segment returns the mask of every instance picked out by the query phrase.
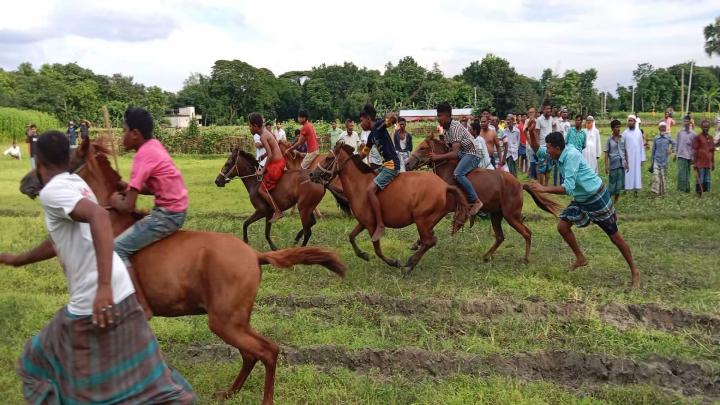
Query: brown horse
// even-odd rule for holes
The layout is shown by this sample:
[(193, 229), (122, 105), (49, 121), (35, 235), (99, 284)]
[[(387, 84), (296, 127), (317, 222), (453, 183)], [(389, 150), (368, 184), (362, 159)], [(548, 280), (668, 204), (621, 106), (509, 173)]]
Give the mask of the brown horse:
[[(437, 243), (433, 228), (449, 212), (456, 212), (453, 227), (453, 233), (461, 227), (467, 218), (469, 208), (463, 192), (456, 187), (447, 184), (431, 173), (402, 173), (384, 190), (378, 194), (382, 210), (383, 220), (388, 228), (403, 228), (414, 223), (417, 228), (420, 239), (419, 248), (404, 266), (406, 273), (412, 271), (424, 254)], [(357, 247), (355, 238), (362, 230), (367, 229), (371, 236), (376, 227), (375, 218), (367, 203), (367, 189), (375, 174), (373, 170), (361, 161), (350, 146), (339, 144), (311, 174), (311, 180), (328, 183), (335, 177), (339, 177), (353, 213), (358, 223), (348, 237), (356, 256), (368, 261), (368, 255)], [(399, 267), (399, 261), (385, 258), (379, 242), (372, 242), (376, 255), (390, 266)]]
[[(286, 249), (268, 253), (258, 252), (231, 234), (210, 232), (180, 231), (141, 250), (130, 259), (137, 270), (138, 279), (154, 315), (169, 317), (208, 313), (209, 328), (226, 343), (239, 349), (243, 360), (242, 369), (228, 390), (217, 393), (218, 397), (227, 398), (241, 388), (258, 360), (265, 365), (265, 378), (263, 404), (271, 404), (273, 399), (275, 372), (278, 353), (278, 345), (259, 334), (249, 324), (261, 277), (261, 265), (271, 264), (278, 267), (288, 267), (298, 264), (320, 264), (344, 278), (346, 267), (334, 253), (326, 249), (310, 247)], [(107, 206), (110, 196), (115, 191), (120, 175), (112, 169), (103, 149), (94, 145), (77, 152), (85, 161), (76, 171), (90, 186), (102, 206)], [(140, 217), (109, 209), (114, 235), (118, 235), (134, 223)], [(34, 199), (41, 187), (34, 170), (23, 179), (20, 190)]]
[[(317, 222), (313, 211), (321, 201), (325, 193), (325, 189), (322, 185), (310, 182), (307, 171), (299, 170), (289, 170), (284, 173), (271, 193), (273, 199), (279, 210), (284, 211), (298, 205), (302, 227), (295, 237), (295, 244), (299, 243), (301, 237), (303, 237), (302, 247), (306, 245), (312, 233), (312, 226)], [(265, 237), (272, 250), (278, 249), (270, 237), (272, 215), (275, 211), (260, 194), (260, 186), (261, 182), (254, 174), (259, 165), (254, 156), (237, 146), (231, 153), (216, 179), (215, 184), (219, 187), (224, 187), (232, 178), (239, 177), (247, 189), (250, 199), (255, 211), (243, 224), (243, 241), (248, 242), (248, 226), (260, 219), (265, 217)]]
[[(476, 169), (467, 176), (472, 183), (479, 198), (483, 203), (482, 211), (488, 213), (490, 217), (495, 236), (495, 241), (491, 248), (484, 254), (484, 261), (490, 260), (504, 239), (502, 224), (503, 217), (526, 241), (524, 262), (529, 262), (531, 247), (531, 231), (523, 222), (522, 210), (523, 204), (523, 189), (529, 193), (539, 208), (556, 216), (562, 206), (548, 195), (534, 191), (525, 184), (521, 184), (511, 173), (494, 170)], [(431, 166), (436, 174), (449, 184), (456, 184), (453, 173), (458, 163), (458, 159), (453, 159), (443, 162), (434, 164), (428, 157), (429, 153), (447, 153), (449, 149), (445, 142), (431, 135), (418, 145), (406, 163), (407, 170), (414, 170), (425, 165)]]

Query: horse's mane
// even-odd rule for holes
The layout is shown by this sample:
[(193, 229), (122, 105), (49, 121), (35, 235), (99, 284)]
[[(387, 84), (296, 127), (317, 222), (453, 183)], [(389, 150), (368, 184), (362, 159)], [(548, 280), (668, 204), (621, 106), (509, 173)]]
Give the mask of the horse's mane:
[(369, 166), (361, 159), (359, 155), (354, 154), (355, 150), (354, 148), (346, 144), (342, 144), (338, 147), (350, 155), (352, 159), (350, 159), (361, 172), (366, 174), (370, 173), (374, 173), (374, 170)]
[(113, 187), (117, 182), (121, 180), (121, 176), (116, 170), (112, 168), (108, 155), (110, 153), (108, 149), (99, 143), (91, 143), (85, 153), (85, 162), (93, 172), (100, 172), (105, 180), (109, 182)]

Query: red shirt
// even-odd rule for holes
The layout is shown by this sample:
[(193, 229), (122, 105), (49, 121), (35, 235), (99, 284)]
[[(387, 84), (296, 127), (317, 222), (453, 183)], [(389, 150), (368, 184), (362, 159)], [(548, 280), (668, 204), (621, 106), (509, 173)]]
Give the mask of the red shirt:
[(696, 168), (712, 168), (712, 164), (714, 159), (714, 146), (712, 137), (699, 134), (693, 138), (694, 164)]
[(524, 122), (520, 122), (517, 126), (518, 126), (520, 133), (520, 145), (525, 145), (527, 140), (526, 137), (524, 129)]
[(314, 152), (318, 150), (318, 143), (315, 130), (312, 124), (308, 120), (303, 125), (301, 129), (300, 135), (304, 137), (306, 141), (307, 145), (307, 152), (310, 153)]

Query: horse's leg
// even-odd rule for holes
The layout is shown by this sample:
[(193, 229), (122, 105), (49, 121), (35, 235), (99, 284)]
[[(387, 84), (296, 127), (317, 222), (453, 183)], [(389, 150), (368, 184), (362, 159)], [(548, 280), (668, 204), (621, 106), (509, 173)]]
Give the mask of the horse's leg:
[(266, 215), (263, 213), (258, 209), (256, 209), (256, 211), (248, 218), (244, 221), (243, 226), (243, 241), (248, 244), (248, 233), (247, 235), (248, 228), (251, 224), (257, 221), (264, 216)]
[(421, 244), (421, 240), (419, 239), (411, 245), (410, 250), (412, 251), (417, 251)]
[(269, 244), (271, 250), (275, 251), (277, 248), (275, 244), (273, 242), (270, 235), (271, 231), (272, 221), (271, 223), (270, 218), (266, 217), (265, 220), (265, 236), (266, 240)]
[(510, 215), (505, 218), (511, 227), (513, 227), (525, 240), (525, 253), (524, 262), (529, 264), (531, 249), (531, 241), (532, 233), (530, 229), (522, 222), (522, 214), (523, 213), (519, 212), (514, 215)]
[(305, 247), (312, 234), (312, 227), (316, 222), (315, 216), (313, 210), (305, 209), (300, 212), (301, 216), (301, 220), (303, 228), (304, 236), (303, 242), (301, 246)]
[(360, 223), (358, 223), (349, 235), (349, 241), (356, 255), (360, 258), (366, 261), (369, 261), (369, 257), (368, 253), (363, 251), (358, 247), (356, 243), (356, 236), (366, 228)]
[(294, 245), (296, 246), (300, 241), (304, 233), (304, 229), (302, 227), (297, 233), (294, 239)]
[(435, 224), (429, 221), (424, 221), (422, 222), (416, 222), (416, 224), (420, 238), (419, 243), (419, 248), (416, 253), (409, 258), (405, 266), (405, 273), (409, 274), (414, 268), (426, 252), (437, 244), (437, 238), (435, 237), (433, 229)]
[(387, 264), (392, 267), (400, 267), (400, 263), (397, 259), (392, 259), (392, 260), (387, 258), (382, 251), (379, 239), (378, 241), (372, 241), (373, 245), (376, 255)]
[(504, 236), (502, 228), (502, 214), (495, 212), (490, 214), (491, 221), (493, 230), (495, 235), (495, 242), (488, 251), (484, 254), (483, 259), (486, 262), (490, 260), (497, 249), (504, 240)]

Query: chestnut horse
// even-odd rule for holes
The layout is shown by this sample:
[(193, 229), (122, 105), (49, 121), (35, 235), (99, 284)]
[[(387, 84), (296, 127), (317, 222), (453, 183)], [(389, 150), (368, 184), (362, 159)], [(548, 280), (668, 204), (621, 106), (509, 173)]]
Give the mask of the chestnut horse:
[[(284, 211), (298, 205), (302, 227), (295, 237), (295, 245), (303, 238), (302, 246), (306, 245), (312, 234), (312, 226), (317, 222), (313, 212), (325, 194), (325, 189), (322, 185), (311, 182), (308, 177), (309, 172), (301, 170), (289, 170), (284, 172), (271, 194), (280, 211)], [(260, 194), (260, 181), (255, 174), (257, 168), (259, 164), (253, 155), (244, 151), (239, 147), (235, 147), (231, 153), (216, 179), (215, 184), (219, 187), (224, 187), (232, 178), (239, 177), (245, 186), (255, 211), (243, 224), (243, 242), (248, 243), (248, 226), (262, 218), (265, 218), (265, 237), (272, 250), (277, 249), (270, 235), (272, 225), (270, 221), (275, 210)]]
[[(495, 236), (495, 242), (483, 257), (485, 261), (489, 260), (504, 240), (502, 225), (503, 217), (525, 240), (525, 262), (529, 262), (531, 247), (531, 237), (532, 233), (523, 222), (522, 210), (523, 204), (523, 189), (529, 193), (539, 208), (557, 217), (561, 205), (545, 193), (534, 192), (527, 184), (522, 184), (510, 173), (496, 170), (476, 169), (467, 176), (472, 183), (479, 198), (483, 203), (482, 211), (488, 213), (490, 217)], [(418, 145), (406, 163), (406, 170), (414, 170), (425, 165), (431, 166), (436, 174), (449, 184), (455, 184), (454, 171), (458, 163), (457, 157), (440, 163), (433, 163), (428, 156), (430, 152), (443, 154), (447, 153), (449, 149), (445, 142), (431, 135)]]
[[(469, 211), (469, 206), (464, 194), (459, 188), (449, 185), (431, 173), (402, 173), (383, 190), (378, 195), (385, 225), (390, 228), (403, 228), (414, 223), (417, 228), (420, 239), (419, 249), (408, 260), (404, 267), (406, 273), (411, 272), (425, 253), (437, 243), (433, 229), (446, 214), (454, 211), (453, 234), (466, 222)], [(350, 146), (338, 144), (330, 154), (316, 168), (311, 174), (311, 180), (319, 182), (330, 182), (334, 177), (339, 177), (353, 213), (358, 222), (348, 237), (356, 255), (364, 260), (369, 260), (367, 253), (360, 250), (356, 243), (356, 236), (366, 228), (371, 236), (376, 226), (375, 217), (367, 202), (367, 190), (376, 173), (361, 160)], [(399, 261), (385, 258), (379, 242), (372, 242), (376, 255), (390, 266), (399, 267)]]
[[(258, 360), (265, 365), (265, 378), (263, 404), (271, 404), (273, 400), (275, 373), (279, 346), (256, 332), (249, 324), (261, 277), (261, 266), (268, 264), (279, 267), (288, 267), (298, 264), (319, 264), (344, 278), (346, 267), (333, 252), (321, 248), (309, 247), (286, 249), (268, 253), (259, 253), (232, 234), (210, 232), (181, 231), (154, 243), (131, 257), (133, 265), (137, 270), (138, 280), (154, 315), (172, 317), (207, 313), (210, 330), (227, 343), (240, 351), (243, 361), (241, 371), (228, 390), (215, 394), (226, 399), (241, 388)], [(111, 167), (104, 150), (96, 144), (77, 151), (83, 160), (76, 171), (90, 186), (102, 206), (108, 206), (109, 197), (115, 190), (120, 177)], [(118, 235), (134, 223), (140, 216), (109, 209), (114, 235)], [(34, 170), (23, 179), (21, 191), (34, 199), (41, 188)]]

